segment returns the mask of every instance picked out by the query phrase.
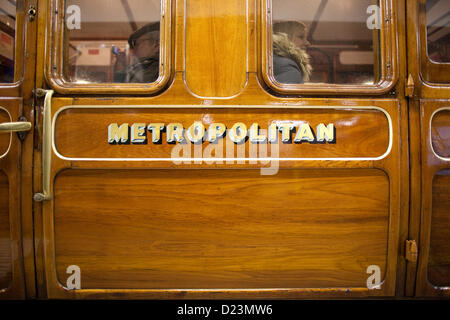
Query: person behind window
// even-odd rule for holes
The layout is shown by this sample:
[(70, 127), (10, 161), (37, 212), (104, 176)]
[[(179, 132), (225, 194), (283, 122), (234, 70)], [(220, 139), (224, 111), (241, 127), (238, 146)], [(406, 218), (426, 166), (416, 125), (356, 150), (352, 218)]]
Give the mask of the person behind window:
[(307, 39), (307, 26), (303, 22), (299, 21), (276, 21), (273, 25), (273, 33), (282, 33), (286, 34), (289, 38), (295, 45), (301, 49), (305, 50), (311, 45)]
[(156, 81), (159, 75), (159, 70), (160, 26), (160, 22), (153, 22), (146, 25), (132, 33), (129, 38), (128, 41), (132, 54), (135, 59), (134, 63), (126, 68), (124, 82), (131, 83), (148, 83)]
[(309, 81), (312, 70), (309, 56), (306, 52), (306, 48), (310, 45), (306, 38), (306, 26), (304, 23), (297, 21), (279, 21), (274, 23), (273, 28), (273, 70), (275, 79), (282, 83), (291, 83), (300, 84)]

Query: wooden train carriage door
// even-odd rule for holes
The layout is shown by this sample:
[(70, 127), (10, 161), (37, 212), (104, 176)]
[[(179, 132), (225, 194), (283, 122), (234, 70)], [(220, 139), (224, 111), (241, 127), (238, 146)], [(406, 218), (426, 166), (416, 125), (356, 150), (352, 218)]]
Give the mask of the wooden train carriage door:
[[(36, 232), (42, 269), (37, 271), (49, 298), (255, 298), (392, 297), (402, 291), (404, 264), (402, 253), (408, 209), (408, 174), (406, 140), (406, 101), (399, 76), (406, 67), (397, 57), (397, 13), (405, 9), (396, 1), (357, 0), (301, 1), (202, 0), (122, 1), (91, 0), (48, 0), (46, 35), (46, 92), (43, 117), (42, 162), (36, 168), (37, 181), (42, 177), (42, 185), (37, 186), (35, 198), (42, 206), (42, 232)], [(288, 84), (276, 79), (272, 70), (272, 18), (294, 19), (295, 14), (308, 23), (315, 70), (308, 79), (304, 68), (303, 84)], [(143, 62), (159, 71), (139, 82), (134, 75), (141, 74), (135, 60), (145, 39), (152, 49), (155, 33), (160, 36), (159, 59)], [(143, 27), (150, 33), (142, 39), (135, 34)], [(337, 39), (332, 31), (338, 29), (342, 31)]]
[(34, 123), (33, 116), (32, 93), (34, 85), (35, 47), (36, 1), (10, 0), (1, 0), (0, 5), (0, 299), (12, 298), (16, 299), (35, 296), (35, 281), (32, 221), (32, 200), (31, 179), (33, 141), (32, 127)]
[[(412, 255), (407, 274), (409, 278), (407, 291), (408, 295), (427, 296), (450, 296), (450, 276), (450, 156), (450, 2), (442, 0), (418, 0), (407, 2), (408, 22), (408, 71), (410, 75), (408, 86), (410, 101), (411, 182), (411, 213), (410, 238), (419, 239), (418, 248), (418, 262)], [(416, 278), (414, 291), (414, 278)]]

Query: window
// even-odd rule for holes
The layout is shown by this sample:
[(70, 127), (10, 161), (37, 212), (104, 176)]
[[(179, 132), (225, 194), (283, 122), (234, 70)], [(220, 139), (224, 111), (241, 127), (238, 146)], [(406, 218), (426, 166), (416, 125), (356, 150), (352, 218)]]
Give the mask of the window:
[(46, 77), (54, 89), (60, 93), (147, 94), (156, 92), (163, 88), (170, 76), (171, 59), (170, 46), (171, 25), (170, 0), (53, 0), (50, 12), (52, 27), (48, 35), (48, 49), (50, 53), (47, 57)]
[(427, 83), (447, 86), (450, 82), (450, 2), (447, 0), (418, 0), (417, 6), (418, 8), (417, 23), (419, 27), (418, 51), (419, 53), (421, 80)]
[(65, 4), (64, 61), (66, 65), (64, 69), (64, 77), (68, 82), (83, 83), (150, 83), (156, 81), (159, 75), (160, 28), (161, 5), (159, 0), (123, 0), (119, 1), (105, 0), (67, 0)]
[(16, 0), (0, 0), (0, 83), (10, 83), (14, 82), (15, 41), (16, 30)]
[(426, 3), (427, 41), (428, 55), (429, 59), (438, 63), (450, 63), (450, 1), (446, 0), (427, 0)]
[(393, 55), (387, 52), (390, 47), (387, 30), (391, 30), (382, 19), (383, 2), (375, 0), (299, 0), (295, 1), (285, 0), (272, 0), (266, 9), (270, 13), (266, 31), (268, 36), (266, 47), (269, 52), (266, 61), (268, 65), (267, 76), (273, 87), (279, 91), (290, 91), (301, 90), (307, 87), (312, 88), (339, 87), (360, 86), (361, 90), (378, 86), (388, 75), (393, 73), (391, 60)]

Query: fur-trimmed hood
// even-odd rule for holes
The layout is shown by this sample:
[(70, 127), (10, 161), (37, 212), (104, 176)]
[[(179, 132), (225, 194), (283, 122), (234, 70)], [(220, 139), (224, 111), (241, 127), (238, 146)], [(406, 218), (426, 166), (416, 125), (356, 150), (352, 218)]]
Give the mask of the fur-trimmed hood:
[(289, 58), (296, 62), (303, 74), (303, 81), (309, 81), (312, 72), (312, 68), (310, 62), (310, 58), (306, 51), (297, 47), (294, 43), (289, 40), (287, 34), (283, 33), (274, 33), (273, 36), (273, 52), (277, 55), (283, 57)]

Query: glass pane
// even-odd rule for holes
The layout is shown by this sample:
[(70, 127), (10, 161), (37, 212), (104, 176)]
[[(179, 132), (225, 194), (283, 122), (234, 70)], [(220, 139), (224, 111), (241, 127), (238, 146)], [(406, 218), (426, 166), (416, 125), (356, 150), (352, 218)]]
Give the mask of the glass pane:
[(330, 0), (326, 1), (318, 0), (272, 0), (273, 36), (273, 73), (276, 80), (282, 83), (298, 83), (355, 84), (371, 85), (378, 82), (380, 74), (380, 37), (381, 11), (377, 0)]
[(0, 0), (0, 83), (10, 83), (14, 82), (14, 59), (15, 39), (16, 17), (16, 0)]
[(160, 41), (160, 29), (161, 5), (160, 0), (69, 0), (65, 2), (64, 70), (63, 70), (66, 81), (80, 83), (148, 83), (153, 82), (159, 77)]
[(450, 62), (450, 0), (427, 0), (426, 5), (427, 12), (426, 16), (427, 24), (427, 39), (428, 55), (431, 60), (437, 62)]

